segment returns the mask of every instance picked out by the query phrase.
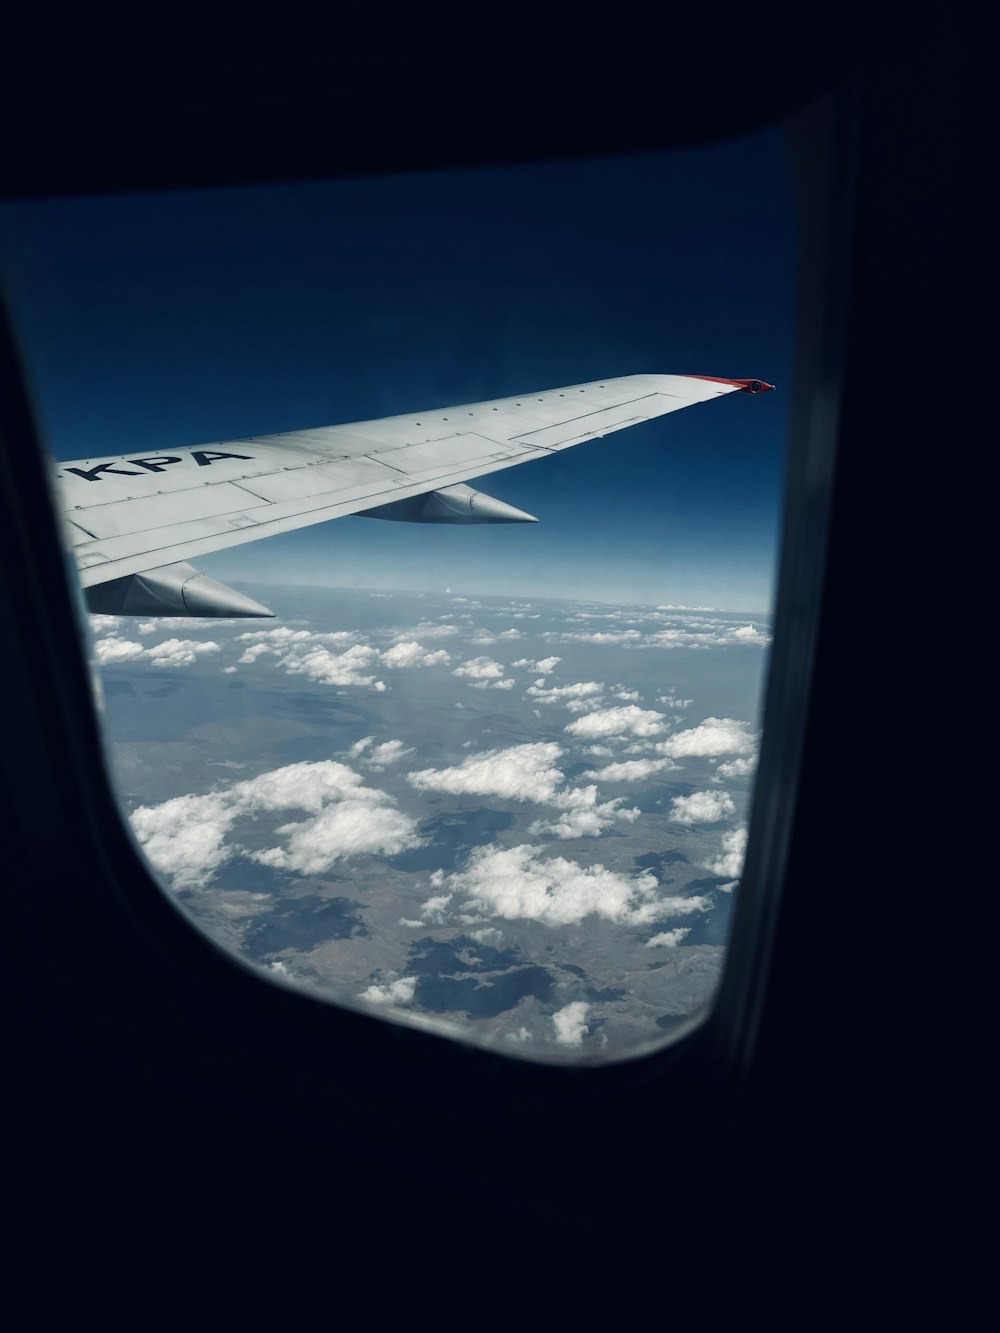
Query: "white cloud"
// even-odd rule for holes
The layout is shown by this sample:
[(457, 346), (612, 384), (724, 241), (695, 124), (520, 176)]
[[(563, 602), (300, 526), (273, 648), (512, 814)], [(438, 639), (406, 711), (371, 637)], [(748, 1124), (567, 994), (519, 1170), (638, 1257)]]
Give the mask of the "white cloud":
[(367, 764), (382, 766), (393, 763), (413, 752), (412, 748), (407, 748), (402, 740), (393, 740), (374, 746), (372, 736), (367, 736), (354, 743), (347, 752), (351, 757), (360, 758)]
[(402, 639), (391, 648), (381, 653), (381, 660), (384, 665), (393, 669), (442, 665), (449, 665), (451, 657), (444, 649), (429, 651), (416, 641)]
[(640, 698), (640, 694), (638, 690), (631, 690), (623, 688), (613, 691), (613, 697), (628, 702), (637, 702)]
[(346, 799), (328, 806), (312, 819), (280, 827), (277, 832), (288, 837), (287, 847), (269, 849), (251, 855), (251, 859), (279, 868), (291, 870), (304, 875), (321, 874), (330, 869), (337, 861), (364, 854), (392, 855), (419, 844), (420, 840), (415, 835), (414, 821), (393, 806), (364, 799)]
[(533, 920), (552, 927), (576, 923), (592, 915), (622, 924), (641, 925), (667, 917), (709, 910), (712, 904), (706, 896), (661, 897), (656, 877), (647, 871), (630, 875), (613, 871), (598, 863), (584, 867), (563, 857), (542, 857), (540, 848), (524, 845), (508, 848), (491, 845), (472, 851), (465, 870), (448, 875), (438, 870), (430, 879), (437, 892), (423, 904), (424, 919), (444, 924), (453, 913), (463, 922), (496, 918)]
[(107, 665), (125, 661), (134, 660), (144, 656), (145, 650), (142, 645), (136, 642), (122, 639), (116, 636), (112, 636), (97, 641), (94, 645), (94, 653), (97, 663), (101, 665)]
[(320, 684), (342, 687), (363, 685), (381, 693), (387, 687), (368, 671), (378, 663), (380, 655), (374, 647), (358, 643), (345, 647), (360, 636), (354, 631), (342, 631), (323, 633), (279, 627), (273, 630), (249, 632), (236, 637), (248, 645), (240, 659), (240, 664), (252, 664), (264, 655), (275, 655), (288, 674), (300, 674)]
[[(678, 765), (670, 758), (648, 758), (612, 763), (601, 769), (587, 771), (581, 776), (601, 781), (639, 781), (659, 772), (676, 769)], [(590, 747), (590, 753), (600, 750), (601, 747)]]
[(771, 635), (760, 632), (753, 624), (728, 630), (728, 637), (736, 642), (759, 644), (763, 645), (771, 642)]
[(431, 622), (422, 622), (415, 626), (394, 632), (394, 637), (398, 640), (450, 637), (459, 634), (459, 628), (451, 623), (439, 624)]
[(477, 680), (502, 678), (504, 674), (504, 668), (502, 664), (485, 656), (480, 656), (475, 658), (466, 660), (458, 667), (454, 669), (451, 674), (457, 677), (469, 678)]
[(457, 766), (440, 770), (426, 769), (408, 774), (408, 781), (418, 789), (443, 791), (453, 794), (492, 795), (520, 801), (548, 802), (553, 799), (565, 778), (556, 763), (564, 751), (558, 744), (538, 742), (470, 755)]
[(509, 1032), (505, 1034), (505, 1040), (513, 1042), (527, 1042), (532, 1040), (532, 1036), (527, 1027), (522, 1025), (518, 1030)]
[(602, 682), (587, 681), (549, 688), (545, 688), (542, 680), (538, 680), (526, 689), (526, 695), (540, 702), (554, 704), (576, 702), (599, 694), (605, 688)]
[(579, 699), (570, 699), (565, 705), (568, 712), (576, 714), (587, 712), (591, 712), (604, 707), (606, 701), (602, 695), (592, 697)]
[(171, 878), (177, 890), (201, 885), (233, 854), (234, 849), (225, 845), (225, 837), (239, 810), (225, 794), (184, 795), (153, 806), (140, 806), (131, 813), (131, 823), (137, 838), (152, 865)]
[(471, 938), (481, 944), (493, 945), (498, 944), (504, 939), (504, 931), (493, 927), (486, 927), (481, 929), (471, 932)]
[(526, 658), (519, 659), (513, 663), (513, 667), (521, 667), (545, 675), (552, 673), (562, 660), (560, 656), (550, 656), (536, 661)]
[[(741, 873), (745, 856), (748, 834), (746, 826), (742, 825), (723, 835), (720, 854), (713, 860), (703, 863), (705, 867), (717, 875), (737, 878)], [(733, 885), (727, 885), (726, 890), (731, 891)]]
[(558, 1044), (570, 1046), (580, 1046), (589, 1029), (585, 1021), (589, 1006), (586, 1002), (577, 1001), (567, 1005), (552, 1016), (556, 1034), (555, 1039)]
[(663, 695), (657, 696), (657, 702), (674, 709), (679, 710), (687, 708), (693, 701), (692, 699), (681, 699), (677, 697), (675, 691), (672, 689)]
[(721, 636), (715, 632), (676, 628), (674, 629), (664, 629), (645, 637), (643, 646), (659, 648), (701, 647), (706, 648), (721, 641)]
[(476, 689), (488, 689), (509, 690), (514, 688), (516, 682), (514, 678), (507, 678), (498, 680), (483, 680), (472, 683), (470, 687)]
[(678, 946), (683, 939), (690, 933), (690, 928), (677, 927), (671, 930), (658, 933), (648, 940), (646, 947), (652, 948), (659, 947), (673, 948)]
[(398, 1005), (412, 1003), (418, 979), (414, 976), (408, 976), (383, 985), (372, 984), (361, 994), (361, 998), (371, 1002), (382, 1004), (394, 1004)]
[(659, 734), (666, 728), (663, 714), (650, 710), (644, 710), (634, 705), (625, 705), (588, 714), (577, 719), (566, 726), (565, 730), (572, 735), (588, 738), (604, 738), (613, 736), (632, 735), (645, 737)]
[(182, 640), (171, 638), (149, 648), (145, 653), (155, 667), (180, 667), (192, 664), (198, 656), (219, 652), (221, 647), (213, 641)]
[[(93, 634), (101, 634), (117, 631), (121, 621), (121, 617), (114, 615), (107, 615), (96, 613), (91, 613), (88, 618)], [(142, 632), (141, 627), (138, 632)]]
[(304, 629), (295, 630), (287, 626), (281, 626), (276, 628), (267, 630), (249, 631), (237, 636), (237, 642), (247, 642), (255, 651), (255, 656), (259, 656), (261, 652), (279, 652), (294, 648), (319, 645), (330, 647), (343, 647), (360, 637), (355, 631), (316, 632)]
[(623, 797), (600, 803), (596, 786), (564, 789), (565, 774), (556, 765), (564, 750), (555, 743), (538, 742), (470, 755), (459, 765), (441, 770), (426, 769), (408, 774), (407, 780), (418, 789), (443, 791), (457, 795), (486, 795), (552, 805), (561, 812), (552, 820), (536, 820), (528, 831), (538, 834), (548, 834), (563, 839), (598, 836), (618, 820), (632, 822), (639, 816), (639, 809), (622, 809)]
[(275, 832), (287, 839), (286, 846), (276, 846), (247, 854), (261, 863), (306, 874), (321, 873), (340, 859), (372, 853), (388, 855), (420, 844), (414, 821), (399, 811), (388, 794), (365, 786), (361, 777), (345, 765), (332, 761), (287, 765), (205, 795), (187, 795), (153, 806), (140, 807), (130, 816), (136, 835), (153, 865), (173, 880), (175, 889), (204, 884), (227, 859), (243, 849), (224, 841), (238, 816), (289, 809), (305, 810), (314, 818), (280, 827)]
[(553, 821), (536, 820), (528, 827), (531, 834), (550, 834), (562, 839), (599, 836), (616, 821), (634, 822), (641, 813), (637, 807), (629, 809), (620, 808), (624, 797), (601, 803), (598, 799), (596, 786), (591, 785), (583, 788), (575, 788), (553, 798), (553, 804), (557, 805), (563, 812)]
[(171, 616), (167, 619), (168, 623), (164, 624), (164, 618), (140, 621), (135, 632), (143, 636), (168, 630), (210, 630), (215, 631), (219, 628), (239, 625), (245, 623), (244, 618), (232, 617), (227, 618)]
[(720, 791), (702, 791), (674, 798), (672, 802), (672, 809), (669, 817), (671, 821), (685, 825), (716, 822), (735, 813), (736, 806), (728, 793)]
[(750, 757), (746, 758), (739, 758), (720, 764), (716, 770), (719, 775), (726, 778), (737, 778), (751, 775), (754, 771), (756, 760)]
[(412, 747), (407, 748), (402, 740), (395, 739), (382, 743), (369, 752), (367, 758), (368, 762), (380, 765), (384, 765), (394, 763), (413, 752)]
[(144, 648), (141, 644), (112, 635), (96, 642), (94, 646), (96, 661), (102, 665), (144, 659), (159, 667), (178, 667), (190, 665), (199, 656), (220, 651), (219, 645), (213, 641), (182, 640), (171, 638), (149, 648)]
[(235, 674), (237, 671), (237, 667), (233, 666), (229, 666), (222, 668), (222, 674)]
[(330, 801), (361, 800), (376, 804), (389, 800), (384, 793), (365, 787), (363, 778), (346, 765), (331, 760), (296, 763), (265, 772), (252, 779), (241, 781), (230, 788), (231, 799), (245, 807), (260, 810), (301, 809), (317, 813)]
[(696, 727), (676, 733), (654, 747), (660, 752), (675, 758), (729, 754), (747, 754), (755, 752), (756, 740), (749, 732), (749, 723), (729, 718), (709, 717)]
[(598, 644), (635, 644), (643, 638), (641, 634), (637, 629), (618, 631), (570, 632), (564, 632), (557, 637), (568, 640)]
[(377, 650), (369, 646), (357, 644), (341, 653), (336, 653), (322, 647), (314, 647), (305, 652), (293, 650), (279, 660), (288, 674), (301, 674), (320, 684), (335, 686), (369, 686), (378, 691), (385, 689), (383, 682), (377, 681), (374, 675), (364, 673), (379, 659)]

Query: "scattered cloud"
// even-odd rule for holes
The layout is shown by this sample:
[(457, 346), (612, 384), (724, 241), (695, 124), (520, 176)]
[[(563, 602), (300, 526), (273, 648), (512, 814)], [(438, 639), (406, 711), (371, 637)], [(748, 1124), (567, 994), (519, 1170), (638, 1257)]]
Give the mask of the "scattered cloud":
[(220, 652), (220, 646), (213, 641), (182, 640), (171, 638), (148, 648), (136, 642), (113, 635), (94, 642), (95, 661), (104, 666), (127, 661), (145, 660), (158, 667), (174, 668), (190, 665), (200, 656)]
[(562, 660), (560, 656), (550, 656), (542, 659), (536, 660), (525, 658), (515, 661), (512, 665), (516, 668), (520, 667), (544, 675), (551, 674)]
[(274, 655), (287, 674), (302, 675), (320, 684), (335, 686), (363, 686), (381, 693), (386, 686), (371, 673), (371, 668), (377, 666), (380, 656), (378, 650), (368, 645), (354, 642), (359, 636), (354, 630), (323, 633), (280, 627), (272, 630), (250, 632), (237, 636), (237, 641), (248, 644), (238, 662), (249, 666), (265, 655)]
[[(723, 835), (720, 853), (714, 860), (703, 863), (705, 867), (717, 875), (738, 878), (742, 871), (748, 836), (748, 830), (744, 824)], [(726, 885), (726, 891), (731, 891), (733, 885)]]
[(172, 616), (165, 618), (150, 619), (139, 622), (135, 631), (141, 636), (172, 630), (216, 630), (245, 624), (245, 619), (232, 617), (194, 617)]
[(314, 816), (304, 821), (281, 826), (274, 831), (286, 839), (286, 844), (244, 854), (260, 863), (305, 874), (322, 873), (339, 860), (365, 854), (391, 854), (420, 845), (414, 821), (399, 811), (388, 794), (364, 785), (363, 779), (349, 767), (336, 761), (291, 764), (207, 794), (181, 796), (156, 805), (139, 807), (131, 815), (132, 826), (151, 863), (179, 888), (205, 885), (224, 862), (244, 849), (225, 840), (238, 817), (282, 810), (302, 810)]
[(431, 622), (422, 622), (412, 628), (399, 630), (394, 632), (394, 637), (398, 640), (450, 637), (459, 634), (459, 628), (451, 623), (440, 624)]
[(580, 1046), (589, 1029), (585, 1021), (589, 1008), (588, 1003), (577, 1001), (569, 1004), (552, 1015), (556, 1043), (567, 1046)]
[(622, 808), (623, 797), (604, 802), (599, 801), (596, 786), (592, 785), (582, 788), (574, 788), (553, 798), (552, 802), (563, 811), (555, 820), (536, 820), (529, 827), (529, 834), (549, 834), (561, 839), (573, 839), (583, 837), (597, 837), (619, 820), (630, 823), (635, 821), (641, 813), (638, 807), (628, 809)]
[(171, 638), (151, 647), (145, 652), (152, 665), (159, 667), (180, 667), (190, 665), (200, 656), (220, 652), (220, 645), (213, 641), (182, 640)]
[(414, 997), (417, 981), (416, 976), (407, 976), (385, 984), (372, 984), (359, 996), (364, 1000), (381, 1004), (401, 1005), (411, 1003)]
[(456, 795), (480, 795), (552, 805), (560, 812), (554, 819), (534, 821), (528, 832), (551, 835), (563, 839), (598, 836), (617, 821), (633, 822), (639, 815), (639, 809), (622, 809), (623, 797), (603, 802), (599, 800), (596, 786), (564, 788), (565, 776), (557, 764), (564, 750), (555, 743), (536, 742), (467, 756), (460, 765), (440, 770), (428, 769), (410, 773), (407, 780), (418, 789), (441, 791)]
[(674, 709), (678, 710), (682, 710), (688, 707), (694, 701), (691, 699), (681, 699), (677, 697), (675, 691), (672, 689), (665, 694), (657, 696), (657, 702)]
[(726, 778), (737, 778), (752, 775), (756, 764), (756, 759), (751, 757), (733, 759), (720, 764), (716, 770), (719, 776)]
[(658, 751), (674, 758), (716, 756), (727, 754), (752, 754), (756, 748), (756, 739), (749, 731), (749, 723), (729, 718), (708, 717), (698, 726), (674, 734), (656, 746)]
[(648, 940), (646, 947), (652, 948), (661, 947), (673, 948), (678, 946), (681, 942), (690, 932), (690, 928), (679, 927), (671, 930), (658, 933)]
[(639, 630), (578, 632), (566, 632), (547, 634), (543, 637), (556, 637), (566, 640), (598, 644), (637, 644), (643, 637)]
[[(646, 758), (613, 763), (601, 769), (587, 771), (581, 776), (601, 781), (613, 782), (626, 781), (630, 782), (643, 780), (657, 773), (676, 769), (678, 765), (669, 758)], [(599, 751), (602, 747), (590, 747), (590, 754)]]
[(392, 740), (373, 746), (373, 737), (367, 736), (354, 743), (347, 752), (352, 758), (359, 758), (365, 763), (380, 767), (396, 762), (413, 752), (413, 748), (407, 748), (402, 740)]
[(470, 932), (471, 938), (481, 944), (496, 945), (503, 941), (504, 937), (504, 932), (498, 928), (490, 927), (486, 927), (481, 929)]
[(771, 636), (758, 630), (754, 624), (731, 629), (728, 633), (728, 637), (735, 641), (744, 643), (765, 644), (771, 642)]
[(466, 660), (458, 667), (454, 669), (451, 674), (457, 677), (478, 680), (500, 679), (504, 676), (504, 666), (500, 663), (483, 655), (475, 658)]
[(549, 688), (545, 688), (543, 678), (534, 682), (526, 691), (526, 696), (543, 703), (554, 704), (563, 703), (568, 705), (572, 703), (579, 704), (584, 700), (600, 694), (605, 687), (602, 682), (587, 681)]
[(366, 686), (380, 692), (385, 689), (385, 684), (368, 671), (378, 660), (379, 655), (376, 649), (365, 645), (357, 644), (341, 653), (336, 653), (322, 647), (316, 647), (304, 652), (293, 650), (281, 658), (279, 664), (285, 668), (287, 674), (302, 675), (320, 684), (335, 686)]
[(652, 710), (644, 710), (634, 705), (622, 706), (590, 713), (577, 719), (566, 726), (565, 731), (573, 735), (589, 739), (629, 735), (645, 737), (660, 734), (666, 729), (666, 721), (663, 714)]
[(432, 651), (427, 650), (418, 642), (411, 640), (400, 640), (391, 648), (381, 653), (381, 663), (392, 669), (448, 665), (451, 660), (449, 653), (443, 649)]
[(552, 802), (564, 780), (564, 773), (555, 765), (564, 750), (556, 743), (536, 742), (467, 756), (458, 766), (438, 770), (426, 769), (410, 773), (407, 780), (420, 790), (444, 791), (456, 795), (468, 794), (496, 796), (519, 801)]
[(542, 856), (542, 849), (527, 844), (508, 848), (490, 845), (472, 851), (465, 870), (447, 875), (439, 870), (430, 877), (435, 894), (424, 903), (424, 918), (443, 925), (453, 917), (470, 924), (495, 918), (532, 920), (553, 927), (577, 923), (590, 915), (627, 925), (643, 925), (667, 917), (708, 911), (712, 904), (708, 896), (662, 897), (655, 876), (647, 871), (630, 874), (610, 870), (600, 863), (583, 866), (560, 856)]
[(141, 658), (146, 653), (143, 645), (133, 641), (122, 639), (116, 636), (112, 636), (97, 641), (94, 645), (94, 656), (99, 665), (108, 665)]
[(230, 800), (227, 793), (201, 795), (182, 795), (153, 806), (140, 806), (132, 812), (131, 823), (137, 838), (151, 864), (162, 873), (170, 877), (176, 890), (203, 885), (235, 851), (225, 844), (225, 837), (239, 812), (239, 803)]
[(728, 793), (721, 791), (702, 791), (673, 798), (670, 820), (676, 823), (687, 825), (717, 822), (735, 813), (736, 807)]

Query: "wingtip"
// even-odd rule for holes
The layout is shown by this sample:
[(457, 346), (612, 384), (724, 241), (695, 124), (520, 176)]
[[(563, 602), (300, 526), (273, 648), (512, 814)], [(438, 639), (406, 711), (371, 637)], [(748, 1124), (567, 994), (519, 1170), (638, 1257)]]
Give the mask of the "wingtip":
[(754, 378), (746, 379), (736, 379), (705, 375), (687, 375), (686, 377), (732, 386), (748, 394), (758, 394), (775, 390), (776, 386), (763, 380)]

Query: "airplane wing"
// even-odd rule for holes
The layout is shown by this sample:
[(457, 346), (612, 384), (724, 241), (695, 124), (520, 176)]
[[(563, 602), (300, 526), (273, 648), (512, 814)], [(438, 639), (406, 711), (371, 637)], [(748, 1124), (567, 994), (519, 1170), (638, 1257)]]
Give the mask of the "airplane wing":
[[(764, 382), (683, 375), (636, 375), (370, 421), (172, 449), (161, 454), (137, 453), (60, 463), (56, 475), (67, 535), (92, 609), (116, 609), (126, 614), (272, 614), (193, 570), (186, 562), (199, 555), (352, 514), (411, 521), (454, 522), (532, 521), (530, 516), (465, 486), (465, 482), (734, 391), (756, 393), (772, 388)], [(227, 609), (210, 609), (219, 589), (238, 599)], [(254, 610), (235, 608), (240, 599)]]

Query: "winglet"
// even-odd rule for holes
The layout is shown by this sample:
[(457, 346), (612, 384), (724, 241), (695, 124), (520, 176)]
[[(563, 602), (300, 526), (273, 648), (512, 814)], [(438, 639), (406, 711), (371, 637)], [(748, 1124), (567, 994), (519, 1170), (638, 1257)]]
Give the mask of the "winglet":
[(758, 379), (734, 379), (703, 375), (688, 375), (684, 377), (697, 379), (734, 386), (744, 393), (756, 394), (775, 390), (774, 385)]

